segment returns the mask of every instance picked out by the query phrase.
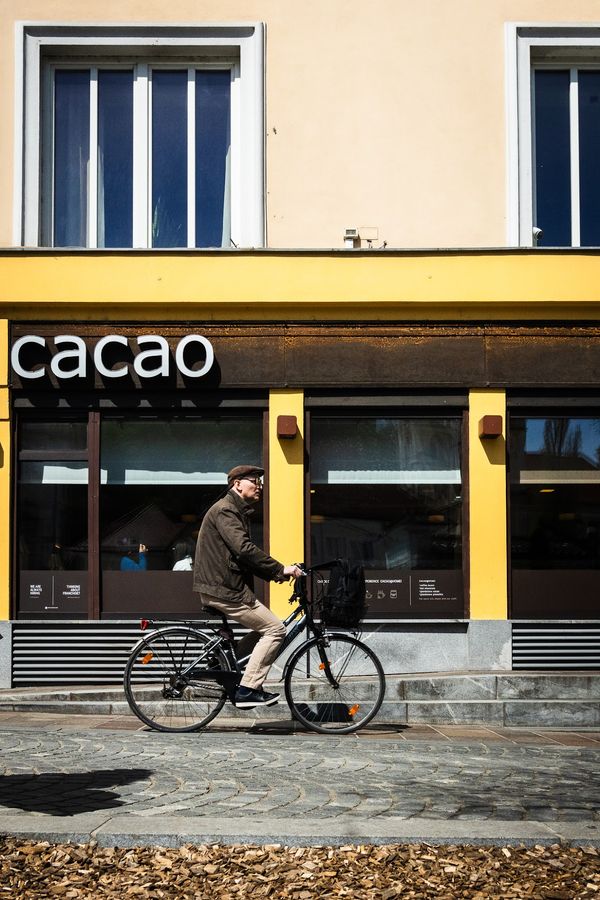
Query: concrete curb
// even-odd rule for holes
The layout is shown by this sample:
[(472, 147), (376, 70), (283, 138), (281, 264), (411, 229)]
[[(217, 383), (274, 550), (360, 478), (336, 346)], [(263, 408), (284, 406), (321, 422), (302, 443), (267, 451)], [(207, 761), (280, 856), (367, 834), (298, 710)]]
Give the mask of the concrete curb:
[(175, 848), (185, 844), (280, 844), (290, 846), (336, 846), (364, 844), (412, 843), (511, 846), (554, 845), (600, 847), (600, 823), (554, 823), (473, 819), (463, 820), (402, 819), (393, 817), (372, 819), (366, 825), (357, 819), (345, 816), (328, 819), (267, 818), (161, 817), (155, 825), (134, 815), (107, 816), (99, 813), (60, 817), (44, 815), (22, 816), (3, 816), (0, 826), (0, 833), (20, 838), (59, 842), (86, 843), (94, 839), (101, 847), (161, 846)]

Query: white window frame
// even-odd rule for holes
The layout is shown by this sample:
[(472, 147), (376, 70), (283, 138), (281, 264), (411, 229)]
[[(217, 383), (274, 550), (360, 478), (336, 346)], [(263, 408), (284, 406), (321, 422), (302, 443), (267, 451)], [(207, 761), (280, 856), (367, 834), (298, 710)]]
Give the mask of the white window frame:
[(600, 27), (580, 24), (508, 23), (506, 27), (506, 105), (507, 127), (507, 242), (509, 246), (531, 247), (535, 245), (533, 232), (534, 184), (533, 159), (533, 68), (558, 68), (571, 70), (570, 92), (571, 196), (572, 247), (579, 246), (580, 227), (579, 204), (578, 101), (577, 70), (588, 66), (600, 69)]
[[(15, 167), (13, 232), (15, 245), (39, 247), (42, 233), (41, 210), (41, 117), (43, 104), (48, 102), (48, 89), (41, 76), (47, 60), (81, 63), (93, 69), (98, 58), (119, 59), (125, 68), (132, 59), (158, 66), (167, 63), (189, 69), (215, 66), (232, 68), (231, 107), (231, 240), (233, 247), (261, 247), (265, 246), (264, 105), (264, 37), (262, 23), (195, 26), (134, 25), (82, 25), (20, 22), (16, 24)], [(139, 198), (144, 198), (143, 207), (147, 207), (149, 186), (148, 171), (134, 170), (134, 210), (140, 209)], [(142, 223), (139, 214), (134, 216), (133, 248), (149, 248), (148, 221)], [(134, 136), (148, 133), (148, 110), (141, 104), (135, 104)]]

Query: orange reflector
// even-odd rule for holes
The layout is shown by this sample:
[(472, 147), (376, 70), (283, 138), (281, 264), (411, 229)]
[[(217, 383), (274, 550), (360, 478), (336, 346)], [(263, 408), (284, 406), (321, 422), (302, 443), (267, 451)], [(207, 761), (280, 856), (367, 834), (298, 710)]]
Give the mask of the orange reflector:
[(145, 665), (149, 663), (153, 658), (154, 655), (153, 652), (148, 652), (142, 659), (142, 664)]
[(319, 665), (319, 669), (322, 670), (326, 669), (325, 668), (325, 664), (324, 663), (320, 663)]
[(354, 705), (348, 709), (348, 713), (350, 716), (354, 716), (358, 711), (360, 707), (360, 704), (356, 704)]

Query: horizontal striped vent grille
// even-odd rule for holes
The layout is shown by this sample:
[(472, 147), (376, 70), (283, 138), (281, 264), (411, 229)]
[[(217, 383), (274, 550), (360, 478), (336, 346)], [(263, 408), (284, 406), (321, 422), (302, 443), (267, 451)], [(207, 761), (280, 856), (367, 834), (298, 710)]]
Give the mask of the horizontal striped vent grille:
[(125, 664), (133, 646), (142, 635), (138, 622), (124, 623), (109, 622), (93, 623), (46, 624), (21, 622), (13, 625), (12, 681), (14, 686), (71, 685), (108, 685), (121, 683)]
[(512, 633), (512, 661), (513, 669), (558, 670), (600, 670), (600, 622), (583, 622), (519, 623), (513, 622)]

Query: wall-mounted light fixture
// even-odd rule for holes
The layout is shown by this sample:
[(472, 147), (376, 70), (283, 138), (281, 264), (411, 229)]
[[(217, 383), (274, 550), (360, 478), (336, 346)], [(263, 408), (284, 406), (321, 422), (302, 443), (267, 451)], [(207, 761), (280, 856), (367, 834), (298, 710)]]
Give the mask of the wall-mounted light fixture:
[(501, 415), (484, 415), (479, 422), (479, 435), (480, 439), (495, 439), (502, 436), (502, 427), (503, 423)]
[(291, 439), (295, 438), (298, 432), (297, 418), (294, 416), (279, 415), (277, 418), (277, 437), (281, 439)]

